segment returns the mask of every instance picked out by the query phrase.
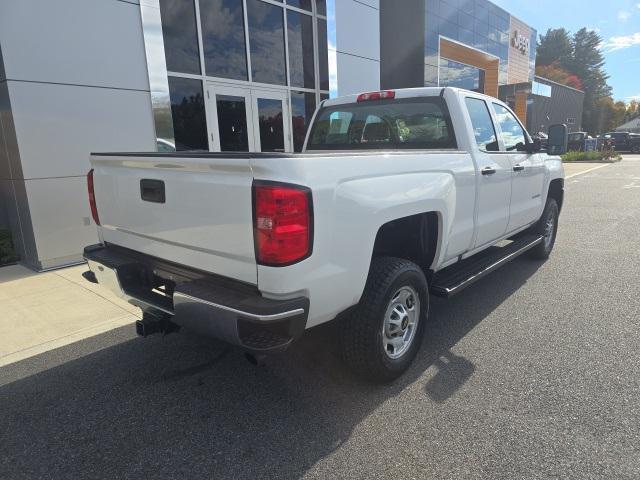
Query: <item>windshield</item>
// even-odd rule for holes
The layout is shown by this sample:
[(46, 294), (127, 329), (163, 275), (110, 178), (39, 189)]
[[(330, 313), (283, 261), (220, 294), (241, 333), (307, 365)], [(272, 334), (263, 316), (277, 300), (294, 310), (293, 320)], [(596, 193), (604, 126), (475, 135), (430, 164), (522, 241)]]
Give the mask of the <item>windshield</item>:
[(444, 100), (439, 97), (422, 97), (406, 99), (371, 101), (326, 107), (318, 112), (308, 141), (307, 150), (377, 149), (433, 149), (456, 148), (455, 138)]

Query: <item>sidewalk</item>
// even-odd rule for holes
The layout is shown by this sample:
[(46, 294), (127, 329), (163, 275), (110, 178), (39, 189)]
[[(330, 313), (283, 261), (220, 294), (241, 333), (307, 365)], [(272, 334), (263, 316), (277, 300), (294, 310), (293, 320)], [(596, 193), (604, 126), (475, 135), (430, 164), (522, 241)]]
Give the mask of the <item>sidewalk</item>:
[(115, 296), (105, 289), (83, 279), (81, 275), (88, 268), (83, 265), (42, 273), (37, 273), (19, 265), (0, 268), (0, 367), (107, 331), (134, 322), (139, 316), (140, 310)]

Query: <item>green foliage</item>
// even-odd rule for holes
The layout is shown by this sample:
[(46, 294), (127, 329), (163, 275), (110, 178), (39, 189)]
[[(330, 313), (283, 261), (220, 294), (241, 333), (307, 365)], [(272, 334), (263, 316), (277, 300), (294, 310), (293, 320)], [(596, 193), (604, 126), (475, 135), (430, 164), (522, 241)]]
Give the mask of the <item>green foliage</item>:
[(0, 265), (16, 262), (19, 258), (15, 253), (12, 242), (10, 233), (6, 230), (0, 230)]
[(549, 29), (545, 35), (540, 34), (540, 39), (537, 47), (536, 58), (536, 66), (545, 65), (550, 65), (557, 61), (563, 68), (571, 61), (573, 54), (573, 49), (572, 40), (569, 32), (562, 27), (557, 29)]
[(622, 159), (619, 154), (612, 150), (604, 150), (602, 151), (591, 151), (587, 152), (581, 151), (571, 151), (561, 156), (562, 160), (565, 162), (575, 162), (579, 161), (592, 162), (598, 162), (602, 161), (609, 162), (614, 162)]
[(537, 50), (536, 66), (556, 64), (567, 72), (579, 78), (582, 84), (585, 95), (582, 121), (583, 129), (593, 134), (605, 131), (604, 124), (600, 109), (602, 99), (611, 96), (612, 89), (607, 82), (609, 77), (604, 70), (604, 58), (599, 48), (602, 41), (601, 37), (594, 31), (583, 28), (579, 30), (572, 36), (563, 28), (548, 30), (545, 35), (541, 35)]

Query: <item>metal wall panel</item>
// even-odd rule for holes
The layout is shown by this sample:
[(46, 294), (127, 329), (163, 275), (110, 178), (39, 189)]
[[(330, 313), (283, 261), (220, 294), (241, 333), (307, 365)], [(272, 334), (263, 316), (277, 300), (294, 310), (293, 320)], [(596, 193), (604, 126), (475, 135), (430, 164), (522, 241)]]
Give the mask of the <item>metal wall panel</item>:
[(402, 8), (398, 8), (396, 0), (380, 0), (380, 39), (381, 55), (380, 76), (381, 88), (395, 88), (424, 87), (425, 29), (425, 0), (405, 0)]
[(535, 81), (552, 86), (551, 97), (531, 95), (532, 103), (528, 106), (527, 115), (527, 121), (528, 129), (533, 133), (540, 131), (546, 132), (551, 124), (567, 123), (567, 119), (571, 118), (575, 119), (575, 124), (568, 124), (569, 132), (581, 131), (581, 123), (584, 97), (584, 93), (580, 91), (539, 77), (535, 77)]
[(86, 177), (76, 177), (26, 180), (25, 185), (29, 200), (30, 213), (33, 223), (34, 234), (38, 255), (36, 268), (40, 270), (82, 261), (82, 251), (84, 246), (97, 243), (98, 239), (95, 226), (92, 221), (86, 191)]
[(0, 38), (7, 78), (17, 80), (59, 83), (145, 90), (149, 89), (140, 19), (140, 7), (134, 3), (112, 0), (60, 0), (52, 1), (30, 0), (3, 0), (0, 18)]
[(89, 153), (97, 151), (155, 151), (155, 137), (149, 92), (51, 84), (8, 81), (10, 88), (15, 128), (20, 148), (24, 178), (28, 179), (85, 175), (89, 168)]
[(375, 61), (337, 52), (337, 61), (338, 83), (339, 95), (346, 95), (368, 91), (380, 90), (380, 63)]

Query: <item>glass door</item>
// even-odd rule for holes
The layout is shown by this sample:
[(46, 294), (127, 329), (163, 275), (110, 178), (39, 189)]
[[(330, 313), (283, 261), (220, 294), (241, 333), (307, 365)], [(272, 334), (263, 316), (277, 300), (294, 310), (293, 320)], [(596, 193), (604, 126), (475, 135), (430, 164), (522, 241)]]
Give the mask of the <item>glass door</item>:
[(257, 89), (247, 87), (213, 83), (208, 84), (209, 110), (209, 130), (213, 151), (228, 152), (292, 152), (291, 121), (287, 92), (275, 90)]
[(208, 88), (208, 93), (210, 105), (210, 134), (214, 151), (227, 152), (244, 152), (255, 151), (254, 127), (251, 94), (250, 88), (210, 84)]
[(290, 115), (288, 101), (286, 92), (266, 90), (252, 89), (254, 123), (255, 139), (255, 151), (264, 152), (292, 152), (292, 141), (290, 129)]

